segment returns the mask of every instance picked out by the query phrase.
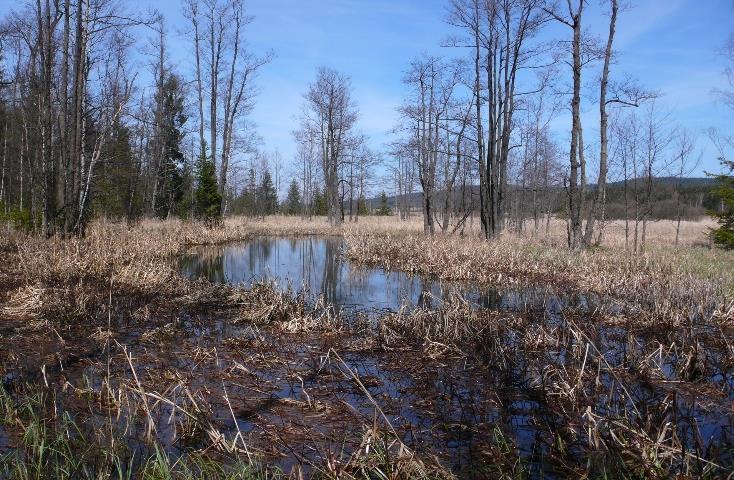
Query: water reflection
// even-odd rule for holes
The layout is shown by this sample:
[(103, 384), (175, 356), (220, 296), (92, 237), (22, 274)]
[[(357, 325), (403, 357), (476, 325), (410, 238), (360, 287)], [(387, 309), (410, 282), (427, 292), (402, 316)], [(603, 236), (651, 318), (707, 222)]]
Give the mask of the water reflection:
[(240, 284), (247, 286), (262, 280), (274, 281), (281, 288), (291, 287), (296, 291), (315, 296), (323, 295), (326, 301), (336, 306), (397, 310), (404, 304), (411, 306), (434, 306), (434, 299), (439, 299), (450, 290), (459, 287), (400, 272), (386, 272), (381, 269), (365, 269), (352, 266), (342, 255), (343, 241), (340, 237), (307, 237), (301, 238), (259, 237), (246, 243), (200, 247), (191, 252), (180, 261), (183, 274), (189, 278), (205, 278), (215, 283)]
[(204, 278), (216, 283), (250, 285), (258, 281), (274, 281), (281, 288), (291, 288), (298, 293), (303, 292), (313, 297), (323, 295), (328, 303), (344, 308), (370, 310), (397, 310), (403, 306), (414, 307), (437, 308), (443, 298), (452, 293), (460, 294), (477, 307), (508, 311), (543, 311), (552, 317), (568, 307), (589, 310), (604, 307), (613, 311), (617, 308), (607, 300), (588, 295), (558, 296), (541, 287), (518, 287), (513, 289), (481, 288), (457, 282), (443, 282), (401, 272), (387, 272), (381, 269), (370, 269), (353, 266), (342, 255), (344, 244), (341, 237), (271, 237), (263, 236), (244, 243), (197, 247), (181, 259), (181, 271), (187, 278)]

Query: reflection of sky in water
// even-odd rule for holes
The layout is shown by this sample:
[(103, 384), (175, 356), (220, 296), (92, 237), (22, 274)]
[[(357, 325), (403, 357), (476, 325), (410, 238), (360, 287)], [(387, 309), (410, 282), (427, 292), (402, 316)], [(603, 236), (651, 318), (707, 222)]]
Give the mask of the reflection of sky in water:
[[(428, 280), (404, 273), (354, 267), (342, 256), (343, 240), (336, 237), (312, 237), (294, 238), (260, 237), (246, 243), (197, 248), (180, 261), (183, 274), (191, 278), (205, 278), (213, 282), (250, 285), (255, 281), (273, 280), (282, 288), (292, 286), (295, 291), (305, 290), (312, 295), (323, 294), (328, 302), (341, 307), (368, 309), (399, 309), (401, 304), (435, 306), (448, 291), (454, 290), (479, 307), (507, 311), (539, 310), (545, 312), (545, 320), (562, 321), (560, 313), (569, 307), (584, 311), (602, 308), (617, 312), (621, 307), (608, 299), (592, 295), (557, 296), (542, 287), (476, 288), (466, 284)], [(523, 353), (522, 336), (511, 329), (498, 339), (507, 350), (516, 353), (509, 368), (496, 378), (489, 374), (487, 382), (446, 369), (437, 371), (435, 378), (427, 377), (429, 385), (414, 383), (412, 377), (382, 369), (374, 357), (344, 354), (345, 362), (363, 379), (376, 378), (377, 382), (367, 387), (375, 397), (383, 399), (396, 427), (410, 426), (403, 441), (435, 442), (437, 432), (457, 466), (471, 461), (475, 430), (462, 426), (489, 424), (505, 426), (522, 456), (527, 459), (536, 459), (546, 454), (549, 447), (537, 426), (555, 420), (537, 391), (545, 376), (539, 366), (528, 365)], [(689, 449), (698, 444), (700, 449), (730, 445), (734, 419), (724, 404), (705, 410), (696, 400), (680, 395), (676, 401), (676, 433)], [(611, 364), (624, 366), (628, 348), (626, 331), (618, 325), (600, 329), (597, 345)], [(647, 383), (633, 382), (627, 386), (639, 410), (654, 411), (661, 400), (661, 391), (649, 388)], [(271, 397), (302, 399), (302, 390), (317, 384), (317, 379), (306, 380), (305, 384), (279, 378), (268, 378), (272, 385)], [(195, 331), (197, 335), (256, 337), (256, 331), (215, 321)], [(336, 386), (340, 398), (365, 415), (373, 413), (362, 394), (347, 382)], [(615, 416), (620, 406), (631, 400), (619, 390), (612, 387), (613, 399), (606, 398), (594, 408), (599, 414)], [(565, 368), (570, 343), (545, 352), (546, 361)], [(241, 431), (250, 432), (256, 428), (251, 415), (243, 415), (235, 421)], [(545, 477), (545, 465), (530, 460), (528, 478)], [(660, 367), (666, 378), (676, 382), (678, 365), (663, 363)], [(427, 416), (417, 402), (427, 394), (433, 395), (432, 414)], [(495, 381), (500, 388), (496, 393), (500, 403), (486, 401), (487, 387)], [(618, 380), (602, 370), (598, 379), (608, 387)], [(732, 385), (732, 377), (723, 378), (712, 378), (717, 384)], [(273, 413), (266, 410), (256, 414), (267, 420)], [(723, 388), (731, 398), (734, 389)], [(2, 449), (2, 431), (0, 427), (0, 453)]]
[(327, 302), (337, 306), (397, 310), (403, 305), (436, 308), (442, 299), (451, 292), (459, 293), (477, 307), (507, 311), (541, 310), (554, 317), (568, 306), (588, 310), (600, 307), (600, 299), (590, 296), (561, 297), (550, 294), (542, 287), (518, 287), (513, 289), (479, 288), (464, 283), (435, 281), (402, 272), (387, 272), (381, 269), (354, 267), (342, 256), (343, 240), (338, 237), (268, 237), (262, 236), (245, 243), (198, 247), (180, 261), (183, 274), (189, 278), (205, 278), (213, 282), (250, 286), (253, 282), (265, 280), (274, 281), (281, 288), (291, 287), (298, 292), (304, 291), (313, 296), (323, 294)]
[(206, 278), (213, 282), (250, 285), (257, 280), (273, 280), (282, 288), (292, 286), (295, 291), (305, 291), (313, 295), (323, 294), (328, 302), (340, 306), (357, 306), (369, 308), (399, 309), (404, 300), (411, 305), (430, 303), (430, 295), (440, 299), (443, 286), (438, 282), (425, 281), (420, 277), (398, 272), (386, 272), (380, 269), (365, 269), (351, 266), (341, 255), (343, 240), (335, 237), (274, 238), (270, 237), (259, 237), (247, 243), (198, 248), (194, 255), (187, 256), (182, 263), (183, 273), (190, 278)]

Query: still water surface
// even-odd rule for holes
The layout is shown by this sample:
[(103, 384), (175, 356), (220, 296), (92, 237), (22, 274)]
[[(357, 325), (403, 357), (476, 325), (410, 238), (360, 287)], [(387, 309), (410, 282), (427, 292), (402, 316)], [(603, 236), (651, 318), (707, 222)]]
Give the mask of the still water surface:
[(442, 282), (403, 272), (353, 266), (343, 255), (344, 243), (341, 237), (279, 237), (261, 236), (247, 242), (197, 247), (182, 258), (180, 265), (182, 273), (188, 278), (203, 278), (216, 283), (251, 286), (254, 282), (273, 281), (282, 289), (291, 288), (296, 292), (304, 292), (313, 299), (322, 294), (327, 302), (339, 308), (350, 310), (397, 310), (404, 306), (408, 308), (421, 307), (434, 308), (451, 293), (459, 294), (477, 307), (511, 311), (543, 310), (550, 314), (557, 314), (569, 306), (584, 309), (597, 307), (599, 300), (588, 296), (561, 297), (549, 294), (544, 288), (499, 289), (487, 287), (481, 288), (460, 282)]

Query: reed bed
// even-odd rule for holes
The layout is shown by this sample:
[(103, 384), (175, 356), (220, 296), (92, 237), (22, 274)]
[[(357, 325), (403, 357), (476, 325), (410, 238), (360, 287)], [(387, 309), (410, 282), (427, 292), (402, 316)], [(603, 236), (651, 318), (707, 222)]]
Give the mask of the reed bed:
[[(327, 438), (325, 445), (342, 438), (343, 448), (302, 458), (286, 472), (262, 460), (286, 454), (249, 446), (242, 433), (232, 433), (234, 415), (220, 415), (231, 411), (230, 396), (241, 387), (241, 373), (289, 365), (290, 356), (269, 350), (274, 338), (295, 335), (300, 346), (305, 334), (317, 342), (344, 329), (344, 320), (329, 304), (306, 305), (304, 299), (266, 283), (243, 289), (183, 279), (178, 273), (171, 258), (192, 245), (244, 240), (258, 234), (274, 233), (275, 228), (259, 224), (256, 228), (237, 225), (212, 230), (192, 224), (152, 222), (138, 226), (98, 222), (84, 239), (43, 239), (20, 235), (9, 241), (1, 271), (9, 280), (2, 290), (6, 299), (0, 307), (0, 429), (0, 478), (284, 478), (443, 478), (444, 470), (430, 458), (418, 458), (383, 424), (361, 416), (352, 420), (349, 435)], [(290, 452), (294, 427), (288, 427), (276, 440), (286, 452)], [(244, 326), (234, 334), (191, 333), (208, 331), (222, 324)], [(298, 448), (324, 449), (324, 440), (300, 437)], [(306, 235), (322, 232), (306, 224), (298, 233)], [(264, 381), (253, 379), (252, 391), (262, 391)], [(287, 398), (280, 402), (288, 406), (304, 402)], [(184, 335), (186, 348), (172, 352)], [(195, 367), (202, 362), (208, 365), (203, 373)], [(240, 396), (234, 405), (246, 403)]]
[[(717, 436), (704, 433), (705, 418), (716, 419), (727, 432), (732, 422), (734, 350), (730, 341), (732, 333), (715, 327), (650, 329), (628, 320), (623, 328), (600, 318), (567, 311), (561, 318), (545, 314), (517, 315), (472, 309), (467, 302), (457, 296), (438, 310), (419, 309), (409, 313), (401, 312), (384, 317), (374, 338), (375, 345), (386, 350), (412, 348), (444, 366), (457, 362), (471, 374), (481, 372), (475, 380), (483, 391), (493, 392), (501, 405), (514, 405), (520, 398), (531, 405), (529, 414), (517, 417), (534, 431), (533, 452), (542, 451), (542, 458), (532, 456), (533, 465), (520, 455), (516, 463), (507, 459), (509, 451), (517, 455), (520, 445), (513, 444), (512, 435), (486, 436), (489, 442), (481, 447), (479, 468), (500, 477), (512, 472), (533, 477), (554, 476), (569, 478), (716, 478), (729, 473), (734, 462), (733, 436), (719, 445)], [(431, 383), (436, 379), (428, 378), (425, 396), (430, 397)], [(482, 428), (481, 419), (472, 428)], [(553, 465), (547, 472), (542, 464)]]
[[(725, 478), (734, 463), (731, 405), (734, 389), (734, 345), (733, 260), (730, 254), (693, 246), (695, 234), (685, 234), (686, 246), (654, 245), (644, 256), (627, 256), (617, 246), (570, 254), (552, 240), (510, 236), (489, 244), (475, 237), (423, 236), (416, 222), (367, 218), (337, 229), (324, 222), (270, 216), (264, 220), (233, 218), (217, 229), (179, 221), (146, 221), (133, 225), (97, 221), (84, 239), (43, 239), (12, 233), (0, 241), (0, 478), (246, 478), (412, 479), (459, 478)], [(619, 302), (621, 310), (509, 311), (478, 309), (456, 295), (437, 307), (382, 314), (377, 318), (348, 318), (322, 300), (308, 304), (305, 298), (263, 282), (246, 289), (188, 280), (179, 275), (173, 260), (194, 245), (245, 241), (257, 235), (342, 235), (346, 243), (345, 255), (354, 262), (451, 280), (510, 287), (542, 285), (550, 295), (593, 294)]]
[(643, 256), (627, 255), (622, 251), (611, 249), (571, 252), (566, 249), (533, 243), (504, 240), (489, 242), (469, 238), (459, 241), (455, 238), (441, 236), (431, 237), (415, 234), (391, 235), (357, 232), (350, 232), (346, 236), (348, 258), (356, 263), (410, 272), (450, 281), (462, 281), (480, 284), (515, 286), (542, 285), (563, 293), (589, 293), (617, 299), (627, 305), (627, 311), (652, 321), (686, 324), (693, 318), (707, 318), (713, 315), (730, 325), (734, 319), (728, 315), (734, 295), (734, 260), (728, 252), (706, 252), (665, 249), (657, 249)]

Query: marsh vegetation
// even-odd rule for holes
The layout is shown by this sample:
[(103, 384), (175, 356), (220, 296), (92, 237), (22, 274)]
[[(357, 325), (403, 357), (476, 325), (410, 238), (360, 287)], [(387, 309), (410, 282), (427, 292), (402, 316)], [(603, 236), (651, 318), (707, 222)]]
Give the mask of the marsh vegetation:
[[(552, 242), (467, 243), (454, 237), (426, 237), (401, 224), (370, 218), (343, 232), (322, 221), (309, 222), (275, 217), (262, 221), (231, 219), (219, 230), (178, 222), (145, 222), (136, 226), (96, 223), (84, 239), (45, 240), (14, 233), (4, 238), (0, 280), (3, 301), (0, 346), (0, 475), (11, 478), (299, 478), (496, 478), (541, 477), (644, 478), (725, 476), (733, 463), (734, 334), (731, 276), (713, 274), (710, 262), (733, 262), (730, 253), (698, 247), (678, 247), (685, 255), (673, 258), (662, 243), (644, 257), (625, 257), (617, 250), (587, 252), (580, 258)], [(469, 294), (491, 286), (491, 301)], [(479, 269), (465, 269), (462, 261), (488, 262)]]
[[(129, 480), (263, 479), (399, 480), (403, 479), (734, 479), (734, 136), (725, 131), (734, 103), (734, 38), (713, 64), (711, 52), (721, 50), (727, 15), (696, 2), (553, 0), (423, 0), (317, 1), (180, 0), (176, 12), (169, 3), (134, 0), (21, 0), (0, 5), (0, 480), (91, 479)], [(697, 90), (713, 91), (709, 106)], [(667, 99), (656, 83), (677, 94)], [(253, 14), (266, 13), (263, 27)]]

